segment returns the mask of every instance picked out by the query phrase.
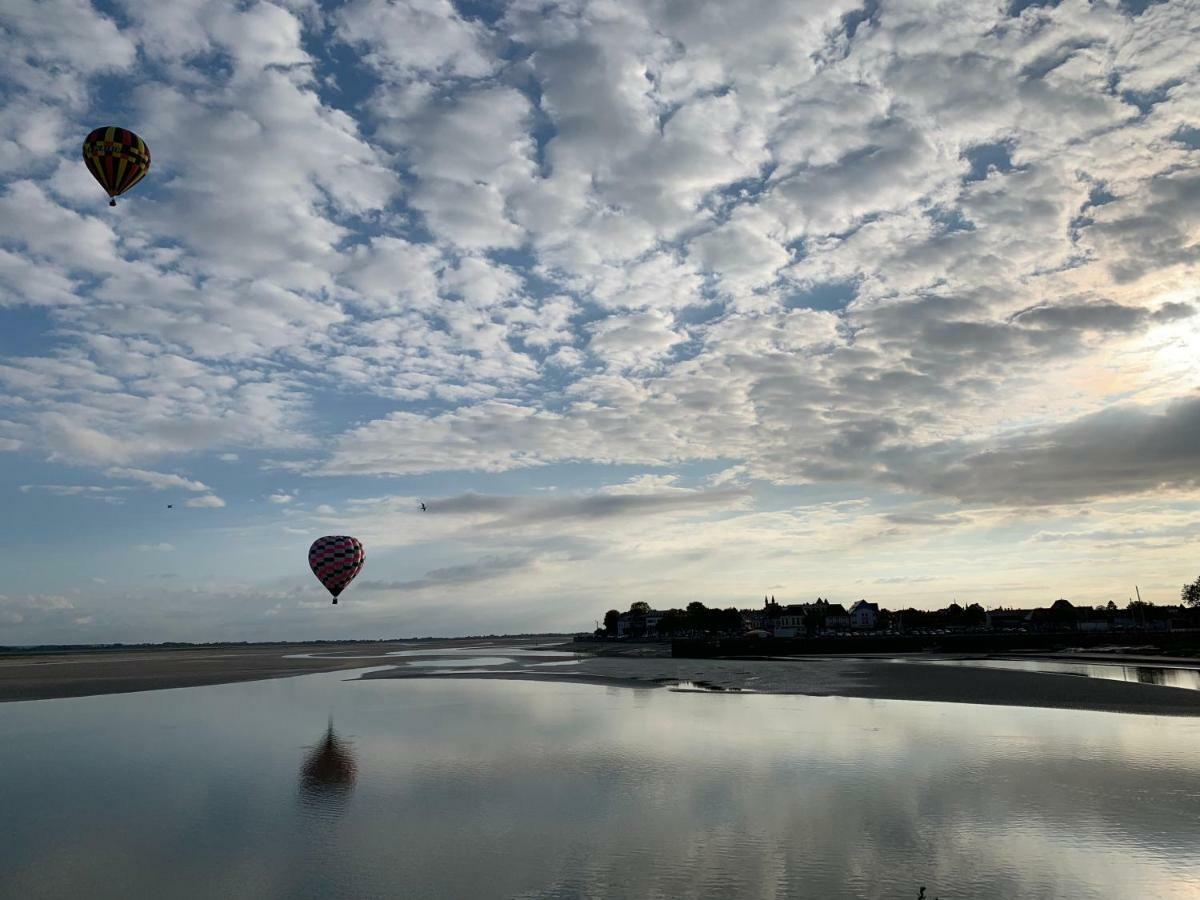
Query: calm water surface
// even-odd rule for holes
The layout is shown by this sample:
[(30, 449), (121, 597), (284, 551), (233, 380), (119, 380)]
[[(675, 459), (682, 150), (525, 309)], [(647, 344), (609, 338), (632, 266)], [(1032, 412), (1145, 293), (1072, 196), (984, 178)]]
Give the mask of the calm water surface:
[(461, 680), (346, 681), (355, 674), (342, 672), (252, 683), (77, 699), (0, 704), (1, 896), (5, 897), (816, 898), (859, 897), (915, 898), (922, 883), (930, 898), (1192, 898), (1200, 896), (1200, 720), (1072, 711), (767, 695), (722, 695), (533, 682)]
[[(924, 664), (990, 668), (1059, 674), (1200, 690), (1200, 669), (1183, 665), (1157, 665), (1102, 663), (1086, 661), (1035, 659), (979, 659), (919, 660)], [(902, 658), (896, 661), (913, 662), (917, 660)]]

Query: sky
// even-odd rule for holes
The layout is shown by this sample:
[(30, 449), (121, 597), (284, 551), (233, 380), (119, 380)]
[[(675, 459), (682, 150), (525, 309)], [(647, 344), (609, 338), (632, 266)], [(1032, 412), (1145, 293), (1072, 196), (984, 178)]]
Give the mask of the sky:
[[(607, 609), (644, 599), (654, 607), (870, 599), (890, 608), (1125, 602), (1133, 593), (1166, 604), (1200, 573), (1200, 6), (1194, 1), (746, 0), (737, 4), (675, 0), (353, 0), (349, 2), (1, 0), (0, 14), (0, 644), (341, 638), (590, 630)], [(138, 132), (153, 153), (150, 175), (112, 208), (79, 159), (83, 136), (109, 123)], [(334, 608), (307, 568), (307, 546), (321, 534), (354, 534), (366, 545), (367, 567)]]

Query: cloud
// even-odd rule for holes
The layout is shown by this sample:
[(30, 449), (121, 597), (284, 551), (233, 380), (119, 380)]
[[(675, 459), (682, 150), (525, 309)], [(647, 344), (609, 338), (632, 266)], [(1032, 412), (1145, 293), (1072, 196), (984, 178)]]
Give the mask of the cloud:
[(1149, 315), (1148, 310), (1111, 303), (1096, 303), (1083, 305), (1038, 307), (1018, 314), (1015, 319), (1023, 325), (1066, 329), (1128, 332), (1140, 325)]
[(186, 501), (185, 506), (193, 508), (221, 508), (226, 506), (225, 501), (214, 495), (210, 494)]
[(640, 486), (641, 492), (625, 491), (586, 496), (510, 497), (469, 493), (438, 500), (430, 509), (430, 513), (441, 516), (480, 515), (493, 519), (491, 527), (503, 529), (572, 521), (581, 522), (675, 514), (700, 514), (716, 509), (742, 506), (751, 495), (749, 489), (737, 487), (716, 488), (704, 490), (661, 490), (661, 486), (651, 485)]
[(6, 595), (0, 594), (0, 623), (11, 626), (22, 626), (29, 627), (60, 625), (70, 619), (72, 611), (76, 608), (74, 603), (65, 596), (52, 594), (40, 594)]
[(961, 524), (970, 520), (962, 516), (941, 514), (907, 513), (890, 513), (883, 516), (886, 521), (900, 525), (927, 526), (949, 526)]
[[(138, 217), (104, 218), (77, 204), (62, 180), (10, 179), (0, 200), (13, 208), (0, 274), (9, 273), (8, 303), (48, 305), (65, 329), (54, 351), (6, 363), (5, 382), (29, 400), (21, 443), (64, 461), (109, 467), (217, 448), (300, 449), (316, 423), (336, 449), (318, 471), (364, 474), (523, 466), (558, 460), (651, 463), (726, 457), (758, 477), (787, 482), (859, 468), (819, 458), (870, 433), (916, 441), (948, 428), (997, 428), (985, 409), (998, 392), (1068, 358), (1103, 360), (1108, 346), (1184, 320), (1195, 298), (1141, 281), (1154, 271), (1186, 284), (1190, 149), (1174, 140), (1196, 100), (1184, 89), (1189, 62), (1159, 56), (1148, 37), (1195, 27), (1178, 11), (1084, 21), (1064, 9), (1045, 12), (1039, 36), (1009, 28), (999, 8), (936, 24), (937, 45), (920, 42), (924, 12), (895, 9), (852, 28), (853, 3), (797, 9), (764, 0), (735, 20), (706, 11), (617, 3), (599, 26), (592, 9), (515, 4), (496, 20), (465, 18), (450, 4), (355, 1), (324, 22), (282, 6), (134, 9), (119, 32), (104, 16), (83, 16), (99, 57), (80, 56), (86, 42), (29, 32), (82, 85), (95, 71), (122, 71), (141, 51), (165, 76), (137, 94), (137, 115), (154, 124), (165, 168), (142, 191)], [(395, 408), (339, 427), (312, 416), (332, 378), (352, 397), (389, 397)], [(328, 39), (374, 73), (360, 104), (316, 51)], [(1148, 94), (1173, 83), (1146, 110), (1111, 87), (1115, 80)], [(833, 311), (789, 308), (819, 303), (830, 285), (851, 286)], [(484, 431), (500, 438), (484, 451), (459, 445)], [(54, 93), (29, 81), (27, 102), (44, 105)], [(394, 438), (397, 459), (385, 459), (379, 441)], [(228, 67), (205, 66), (206, 53), (222, 55)], [(61, 145), (39, 137), (51, 157)]]
[[(721, 489), (748, 484), (770, 509), (810, 491), (887, 501), (829, 514), (836, 534), (911, 547), (988, 529), (991, 516), (1044, 517), (1030, 533), (1087, 531), (1077, 523), (1052, 523), (1047, 504), (1091, 505), (1162, 491), (1181, 503), (1196, 490), (1191, 418), (1200, 342), (1198, 219), (1196, 10), (1186, 3), (1153, 3), (1136, 15), (1118, 4), (969, 5), (950, 18), (922, 5), (753, 1), (733, 6), (653, 2), (514, 3), (479, 13), (443, 0), (354, 0), (327, 12), (308, 2), (127, 4), (111, 15), (76, 0), (16, 1), (0, 27), (0, 306), (11, 341), (0, 359), (0, 447), (31, 493), (119, 502), (126, 492), (83, 484), (108, 474), (126, 487), (187, 491), (201, 507), (223, 504), (193, 473), (215, 457), (250, 497), (297, 496), (272, 486), (279, 475), (324, 477), (322, 506), (287, 505), (287, 517), (365, 515), (348, 497), (391, 494), (371, 480), (458, 473), (401, 490), (444, 484), (462, 511), (426, 517), (442, 540), (478, 525), (494, 557), (546, 548), (501, 546), (498, 529), (550, 530), (687, 521), (695, 541), (714, 548), (737, 526), (779, 554), (815, 540)], [(122, 122), (150, 140), (153, 172), (112, 210), (78, 160), (78, 139), (109, 95), (123, 97)], [(557, 489), (557, 506), (512, 496), (515, 484)], [(602, 488), (613, 465), (659, 478)], [(642, 534), (663, 561), (685, 544)], [(548, 554), (525, 577), (549, 578), (558, 562)], [(1072, 553), (1069, 540), (1022, 545)], [(465, 497), (508, 497), (490, 509)]]
[(486, 28), (479, 22), (462, 18), (451, 3), (444, 0), (417, 2), (380, 3), (373, 0), (355, 0), (340, 11), (337, 18), (338, 39), (365, 49), (364, 60), (391, 80), (404, 81), (422, 76), (457, 77), (481, 77), (492, 73), (495, 64), (487, 48), (489, 40)]
[(80, 497), (117, 505), (124, 504), (125, 498), (116, 493), (127, 489), (88, 485), (34, 484), (27, 484), (19, 486), (22, 493), (41, 492), (58, 497)]
[(890, 475), (906, 487), (952, 496), (965, 502), (1029, 506), (1080, 502), (1090, 499), (1173, 489), (1190, 490), (1200, 484), (1200, 396), (1173, 401), (1162, 410), (1152, 411), (1129, 405), (1116, 406), (1067, 423), (1006, 437), (985, 447), (967, 445), (939, 448), (937, 453), (905, 451), (897, 454)]
[(421, 578), (408, 581), (390, 582), (366, 581), (356, 585), (362, 592), (417, 592), (430, 589), (448, 589), (481, 583), (515, 574), (528, 569), (536, 563), (536, 559), (524, 554), (513, 554), (499, 557), (489, 556), (473, 562), (430, 570)]
[(639, 315), (611, 316), (594, 325), (588, 349), (609, 364), (624, 370), (646, 368), (664, 355), (670, 348), (684, 340), (681, 335), (672, 330), (669, 318), (657, 313), (647, 313)]
[(148, 485), (155, 490), (162, 490), (172, 488), (177, 488), (193, 492), (205, 492), (210, 490), (205, 484), (176, 474), (164, 473), (140, 469), (120, 467), (112, 467), (106, 470), (105, 474), (114, 479), (138, 481)]
[(287, 504), (291, 502), (295, 499), (294, 495), (279, 491), (268, 496), (268, 501), (274, 504)]

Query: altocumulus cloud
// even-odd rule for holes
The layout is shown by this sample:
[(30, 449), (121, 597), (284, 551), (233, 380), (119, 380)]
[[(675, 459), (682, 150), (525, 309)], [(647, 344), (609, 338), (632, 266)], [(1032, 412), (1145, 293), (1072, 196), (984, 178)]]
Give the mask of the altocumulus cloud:
[[(457, 517), (487, 530), (747, 511), (751, 498), (726, 487), (691, 493), (648, 489), (623, 497), (575, 488), (610, 481), (599, 466), (674, 473), (718, 467), (778, 505), (796, 489), (828, 489), (1007, 510), (1019, 517), (1044, 504), (1090, 504), (1160, 490), (1186, 503), (1195, 496), (1200, 340), (1200, 152), (1186, 136), (1200, 118), (1200, 14), (1192, 3), (1065, 2), (1027, 5), (965, 0), (950, 17), (934, 2), (827, 2), (671, 3), (658, 0), (552, 3), (512, 0), (479, 17), (449, 2), (103, 4), (11, 0), (0, 13), (0, 122), (11, 139), (0, 148), (0, 329), (20, 338), (0, 345), (0, 442), (15, 489), (130, 508), (121, 487), (189, 492), (188, 507), (218, 507), (262, 497), (298, 517), (260, 466), (308, 476), (322, 516), (358, 495), (419, 492), (419, 487), (377, 488), (376, 478), (441, 479), (429, 524)], [(156, 160), (150, 177), (111, 212), (79, 163), (78, 145), (100, 109), (147, 137)], [(488, 478), (518, 470), (532, 482), (581, 471), (553, 504), (489, 495)], [(948, 535), (972, 525), (972, 515), (889, 512), (901, 532)]]

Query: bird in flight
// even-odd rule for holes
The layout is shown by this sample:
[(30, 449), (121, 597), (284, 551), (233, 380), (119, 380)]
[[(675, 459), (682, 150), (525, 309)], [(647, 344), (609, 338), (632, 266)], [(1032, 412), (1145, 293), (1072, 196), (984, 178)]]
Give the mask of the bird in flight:
[(171, 509), (173, 508), (173, 504), (167, 504), (167, 508), (169, 509)]
[(427, 509), (426, 505), (423, 501), (420, 505), (420, 509), (423, 511), (427, 511)]

